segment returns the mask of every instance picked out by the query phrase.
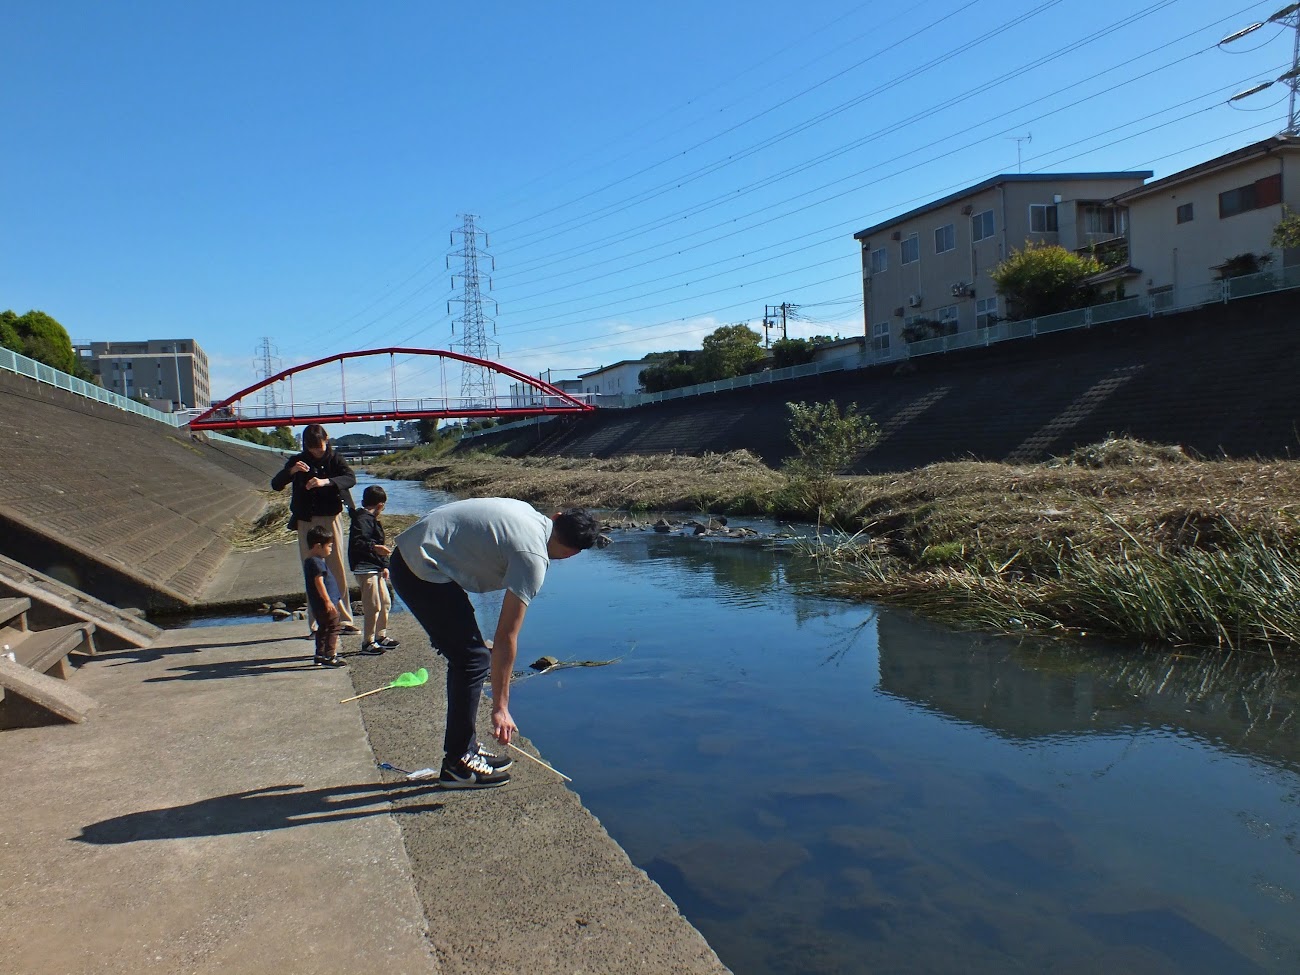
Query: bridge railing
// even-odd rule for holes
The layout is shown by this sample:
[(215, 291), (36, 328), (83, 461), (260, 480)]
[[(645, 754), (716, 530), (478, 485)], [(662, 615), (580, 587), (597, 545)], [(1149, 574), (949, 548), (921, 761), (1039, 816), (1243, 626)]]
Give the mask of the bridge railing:
[(572, 403), (555, 396), (524, 398), (514, 395), (499, 395), (485, 398), (443, 397), (381, 399), (345, 399), (306, 404), (298, 403), (272, 406), (258, 403), (235, 404), (217, 411), (214, 416), (248, 422), (266, 421), (266, 425), (283, 424), (286, 408), (292, 412), (295, 423), (307, 422), (315, 418), (402, 413), (454, 413), (467, 410), (505, 413), (511, 410), (572, 407)]

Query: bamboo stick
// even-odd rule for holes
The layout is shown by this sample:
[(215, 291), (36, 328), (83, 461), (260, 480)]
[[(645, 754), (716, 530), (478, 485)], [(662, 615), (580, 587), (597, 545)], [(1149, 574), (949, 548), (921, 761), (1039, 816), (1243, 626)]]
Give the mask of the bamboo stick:
[(540, 765), (556, 774), (566, 781), (573, 782), (571, 778), (543, 761), (533, 756), (517, 746), (511, 743), (504, 743), (509, 747), (513, 749), (522, 756)]
[(383, 690), (389, 689), (393, 686), (391, 684), (368, 691), (361, 694), (350, 697), (340, 700), (340, 703), (346, 703), (378, 693)]

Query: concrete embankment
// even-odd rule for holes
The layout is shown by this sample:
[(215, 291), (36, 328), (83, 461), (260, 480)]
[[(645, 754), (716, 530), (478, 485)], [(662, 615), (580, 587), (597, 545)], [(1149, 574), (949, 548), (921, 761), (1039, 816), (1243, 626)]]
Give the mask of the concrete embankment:
[(860, 460), (857, 473), (906, 470), (956, 458), (1030, 463), (1117, 435), (1182, 445), (1206, 457), (1288, 457), (1300, 449), (1300, 404), (1295, 377), (1300, 370), (1300, 292), (1292, 291), (1245, 299), (1164, 318), (1129, 320), (881, 366), (680, 399), (629, 410), (603, 410), (592, 416), (551, 422), (466, 441), (466, 447), (492, 447), (507, 454), (594, 457), (675, 452), (694, 455), (748, 448), (773, 466), (790, 454), (787, 402), (832, 400), (855, 404), (881, 426), (882, 440)]
[(232, 521), (255, 517), (264, 507), (270, 477), (284, 462), (275, 454), (213, 441), (12, 374), (0, 373), (0, 466), (5, 476), (0, 492), (0, 553), (117, 605), (153, 609), (177, 609), (195, 605), (214, 572), (232, 549), (227, 537)]

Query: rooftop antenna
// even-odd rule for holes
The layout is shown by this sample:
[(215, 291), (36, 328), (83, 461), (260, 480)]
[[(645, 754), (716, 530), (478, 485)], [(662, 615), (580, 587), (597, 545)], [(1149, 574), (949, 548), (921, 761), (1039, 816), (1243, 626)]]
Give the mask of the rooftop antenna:
[(1032, 133), (1030, 132), (1023, 136), (1007, 137), (1017, 143), (1017, 172), (1021, 173), (1021, 143), (1032, 143)]
[(1296, 100), (1297, 91), (1300, 87), (1300, 3), (1293, 3), (1277, 11), (1265, 21), (1254, 23), (1227, 36), (1218, 43), (1221, 47), (1244, 37), (1271, 23), (1284, 25), (1294, 31), (1292, 64), (1289, 70), (1273, 80), (1261, 82), (1230, 97), (1227, 102), (1232, 103), (1249, 97), (1279, 83), (1286, 85), (1289, 90), (1289, 104), (1286, 126), (1281, 135), (1293, 136), (1300, 132), (1300, 119), (1297, 115)]

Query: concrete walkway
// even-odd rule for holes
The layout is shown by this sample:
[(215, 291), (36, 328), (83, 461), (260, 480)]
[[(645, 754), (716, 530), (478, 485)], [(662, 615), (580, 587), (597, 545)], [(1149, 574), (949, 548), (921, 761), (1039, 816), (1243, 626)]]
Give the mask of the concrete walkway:
[[(441, 749), (443, 669), (407, 613), (389, 627), (404, 646), (380, 658), (351, 657), (353, 668), (313, 669), (302, 621), (170, 630), (152, 649), (111, 653), (83, 664), (72, 682), (101, 703), (88, 723), (8, 731), (0, 737), (0, 917), (0, 970), (28, 975), (112, 975), (141, 972), (303, 975), (428, 973), (482, 975), (643, 972), (718, 975), (727, 969), (656, 884), (635, 867), (561, 781), (531, 762), (518, 761), (504, 789), (448, 792), (377, 770), (373, 748), (405, 769), (437, 764)], [(428, 687), (341, 704), (339, 700), (419, 665), (430, 668)]]

